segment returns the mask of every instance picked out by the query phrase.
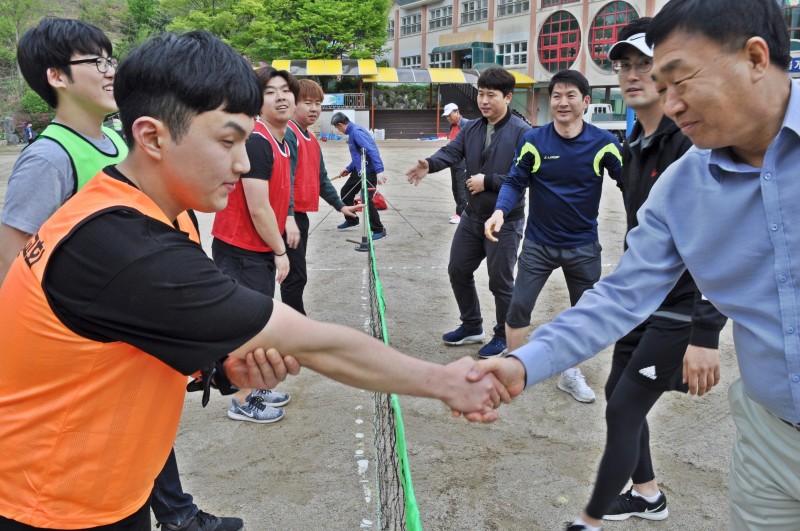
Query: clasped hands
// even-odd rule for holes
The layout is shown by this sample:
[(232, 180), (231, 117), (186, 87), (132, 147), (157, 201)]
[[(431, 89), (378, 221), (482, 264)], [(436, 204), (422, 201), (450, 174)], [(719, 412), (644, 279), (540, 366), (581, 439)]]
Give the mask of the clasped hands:
[[(439, 399), (449, 406), (454, 416), (463, 416), (467, 421), (487, 423), (500, 419), (496, 410), (501, 404), (508, 403), (522, 392), (525, 386), (526, 373), (523, 365), (518, 359), (511, 357), (476, 361), (468, 356), (443, 367), (444, 378), (434, 383), (430, 396)], [(266, 350), (259, 348), (241, 358), (230, 356), (224, 363), (226, 373), (230, 381), (240, 388), (272, 389), (290, 374), (295, 375), (299, 373), (301, 366), (293, 356), (282, 356), (273, 348)]]

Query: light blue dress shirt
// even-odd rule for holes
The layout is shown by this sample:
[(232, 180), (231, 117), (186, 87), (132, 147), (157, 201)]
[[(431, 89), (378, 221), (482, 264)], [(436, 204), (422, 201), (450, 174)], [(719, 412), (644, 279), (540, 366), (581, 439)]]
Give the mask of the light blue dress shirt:
[(700, 291), (724, 314), (733, 321), (733, 332), (739, 368), (748, 396), (775, 415), (792, 423), (800, 423), (800, 246), (800, 85), (792, 80), (789, 105), (781, 129), (765, 154), (763, 168), (754, 168), (732, 159), (729, 149), (701, 150), (693, 147), (662, 174), (638, 215), (639, 226), (628, 234), (629, 247), (615, 271), (586, 292), (577, 305), (535, 331), (529, 343), (512, 353), (526, 366), (528, 387), (587, 359), (614, 342), (654, 312), (686, 267), (691, 272)]

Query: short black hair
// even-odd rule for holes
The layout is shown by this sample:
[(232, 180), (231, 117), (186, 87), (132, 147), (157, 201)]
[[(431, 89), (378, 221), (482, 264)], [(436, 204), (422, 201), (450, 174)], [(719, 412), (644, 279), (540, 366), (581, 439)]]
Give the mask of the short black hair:
[(74, 55), (81, 54), (103, 56), (113, 54), (113, 47), (108, 37), (98, 27), (79, 20), (49, 17), (45, 17), (34, 27), (28, 30), (19, 41), (17, 49), (17, 61), (21, 72), (28, 85), (49, 105), (54, 108), (58, 105), (56, 92), (47, 81), (47, 69), (58, 68), (71, 80), (71, 67), (68, 63)]
[(642, 33), (646, 33), (652, 21), (652, 17), (643, 17), (634, 20), (619, 30), (617, 36), (617, 42), (626, 40), (630, 37)]
[(498, 67), (489, 67), (480, 74), (477, 81), (477, 87), (489, 90), (498, 90), (504, 95), (513, 94), (515, 86), (515, 78), (508, 70)]
[(771, 63), (780, 69), (787, 70), (791, 60), (790, 54), (789, 33), (780, 7), (775, 0), (737, 0), (733, 2), (729, 0), (670, 0), (654, 18), (647, 32), (646, 41), (652, 47), (666, 39), (675, 31), (700, 34), (718, 43), (731, 52), (739, 50), (747, 40), (753, 37), (762, 37), (768, 45)]
[(350, 122), (349, 118), (345, 114), (341, 112), (337, 112), (333, 114), (330, 122), (334, 127), (340, 124), (349, 124)]
[(296, 103), (299, 98), (300, 85), (296, 77), (285, 70), (278, 70), (270, 66), (259, 67), (255, 72), (261, 85), (262, 91), (266, 89), (268, 82), (275, 77), (282, 77), (287, 83), (291, 92), (293, 93)]
[(259, 114), (263, 101), (263, 92), (252, 66), (233, 48), (206, 31), (194, 31), (179, 35), (167, 33), (150, 38), (128, 55), (118, 69), (114, 84), (114, 92), (128, 145), (133, 148), (132, 124), (140, 117), (149, 116), (163, 121), (167, 126), (173, 139), (177, 142), (188, 129), (191, 121), (196, 115), (222, 107), (224, 111), (233, 114), (244, 114), (255, 117)]
[(567, 69), (569, 70), (562, 70), (553, 75), (548, 88), (551, 95), (556, 84), (562, 84), (576, 87), (580, 92), (583, 98), (590, 95), (590, 86), (588, 80), (579, 71)]

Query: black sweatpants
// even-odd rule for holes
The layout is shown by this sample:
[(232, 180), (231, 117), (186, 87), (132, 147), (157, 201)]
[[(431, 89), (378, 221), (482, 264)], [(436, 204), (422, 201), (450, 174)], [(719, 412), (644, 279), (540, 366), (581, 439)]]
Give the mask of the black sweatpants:
[[(376, 233), (383, 231), (384, 227), (381, 221), (379, 213), (374, 204), (373, 198), (377, 185), (377, 174), (373, 172), (367, 172), (366, 178), (369, 190), (368, 193), (368, 204), (371, 232)], [(356, 196), (361, 190), (361, 178), (359, 172), (353, 170), (340, 191), (342, 200), (345, 205), (350, 206), (354, 204)], [(351, 222), (352, 218), (345, 217), (345, 221)]]

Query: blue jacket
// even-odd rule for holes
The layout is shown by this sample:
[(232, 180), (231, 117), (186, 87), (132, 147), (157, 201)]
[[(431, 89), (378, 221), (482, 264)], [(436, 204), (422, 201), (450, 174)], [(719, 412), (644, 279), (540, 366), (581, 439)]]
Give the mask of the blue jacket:
[(365, 149), (367, 158), (366, 165), (367, 173), (381, 174), (384, 170), (384, 166), (377, 147), (372, 137), (366, 129), (350, 121), (345, 131), (348, 136), (348, 141), (351, 158), (351, 162), (346, 168), (349, 172), (356, 171), (360, 172), (362, 163), (361, 158), (361, 148)]

